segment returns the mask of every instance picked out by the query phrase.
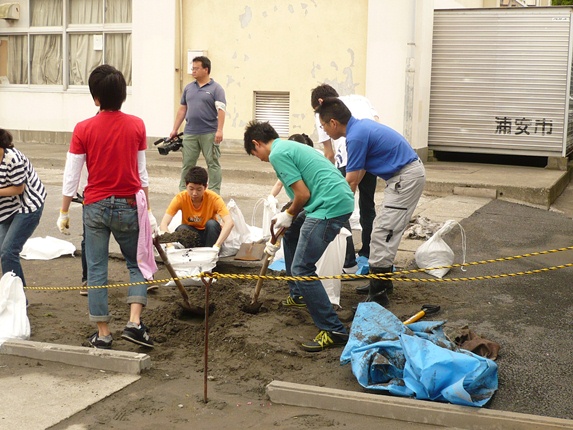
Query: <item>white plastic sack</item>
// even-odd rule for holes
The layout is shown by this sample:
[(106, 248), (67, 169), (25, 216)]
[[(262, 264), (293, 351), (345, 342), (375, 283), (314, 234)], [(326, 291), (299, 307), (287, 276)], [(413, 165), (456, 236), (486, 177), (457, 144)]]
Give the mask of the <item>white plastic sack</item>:
[[(418, 267), (422, 269), (445, 266), (451, 266), (454, 262), (455, 256), (453, 251), (445, 241), (443, 237), (457, 225), (461, 228), (462, 240), (463, 263), (465, 263), (465, 255), (466, 249), (465, 232), (462, 226), (456, 220), (447, 220), (441, 228), (428, 240), (421, 245), (415, 252), (415, 260)], [(426, 272), (438, 278), (441, 278), (450, 271), (450, 267), (437, 269), (429, 270)]]
[(349, 220), (351, 229), (354, 230), (362, 230), (362, 227), (360, 223), (360, 218), (359, 203), (358, 205), (359, 199), (359, 191), (355, 192), (354, 197), (355, 202), (354, 209), (351, 215)]
[[(196, 276), (203, 272), (211, 271), (215, 267), (218, 260), (217, 252), (210, 247), (201, 247), (182, 249), (175, 249), (175, 247), (166, 247), (166, 255), (178, 278), (186, 278), (180, 280), (184, 286), (197, 285), (203, 285), (201, 278)], [(175, 282), (171, 280), (164, 286), (175, 286)]]
[(26, 299), (21, 279), (12, 272), (8, 272), (1, 277), (0, 282), (0, 346), (5, 340), (13, 338), (27, 340), (30, 336), (30, 325), (26, 310)]
[(257, 226), (256, 217), (257, 210), (262, 203), (263, 208), (262, 225), (262, 238), (267, 240), (271, 238), (270, 228), (272, 219), (279, 211), (279, 203), (275, 196), (270, 195), (265, 199), (260, 198), (254, 206), (251, 223), (253, 226)]
[(249, 227), (246, 222), (242, 213), (238, 206), (232, 198), (226, 205), (234, 222), (234, 226), (231, 232), (221, 247), (220, 257), (227, 257), (236, 255), (242, 243), (251, 242), (250, 237), (251, 235)]
[(67, 241), (48, 236), (42, 238), (41, 237), (31, 238), (27, 240), (20, 254), (21, 257), (27, 260), (48, 260), (57, 258), (63, 255), (74, 255), (76, 248), (72, 243)]
[[(326, 276), (341, 275), (345, 258), (347, 239), (351, 234), (346, 228), (342, 228), (336, 238), (330, 243), (322, 256), (317, 263), (317, 276)], [(321, 281), (327, 293), (332, 304), (338, 306), (340, 305), (341, 279), (323, 279)]]

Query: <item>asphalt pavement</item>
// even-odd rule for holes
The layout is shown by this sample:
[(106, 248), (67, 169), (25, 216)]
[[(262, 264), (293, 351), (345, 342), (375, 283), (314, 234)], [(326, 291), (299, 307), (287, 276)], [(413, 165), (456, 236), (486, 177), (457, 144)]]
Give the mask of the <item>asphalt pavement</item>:
[[(427, 163), (427, 187), (415, 213), (437, 223), (452, 219), (462, 222), (472, 242), (472, 257), (478, 260), (568, 246), (573, 232), (573, 189), (567, 186), (571, 172), (524, 166), (431, 161)], [(570, 337), (569, 322), (573, 312), (573, 301), (569, 286), (570, 277), (565, 269), (531, 284), (522, 278), (503, 278), (495, 285), (485, 284), (475, 291), (476, 305), (459, 312), (466, 312), (468, 321), (476, 322), (476, 328), (487, 331), (503, 341), (505, 350), (504, 367), (506, 388), (493, 398), (492, 410), (538, 411), (540, 415), (573, 420), (573, 394), (570, 382), (569, 352), (573, 347)], [(263, 210), (256, 203), (267, 196), (276, 179), (271, 166), (247, 155), (239, 146), (224, 146), (221, 161), (223, 168), (222, 197), (227, 201), (234, 198), (248, 224), (259, 225)], [(64, 238), (55, 227), (61, 200), (61, 181), (67, 146), (30, 143), (16, 143), (17, 147), (29, 157), (47, 188), (48, 196), (42, 220), (34, 236), (51, 236), (68, 240), (79, 248), (81, 240), (81, 206), (71, 205), (71, 235)], [(162, 157), (152, 146), (147, 153), (152, 210), (158, 221), (177, 190), (182, 154), (174, 152)], [(401, 266), (408, 265), (419, 242), (403, 240), (400, 247)], [(13, 390), (4, 384), (10, 382), (14, 390), (20, 385), (16, 377), (2, 380), (5, 394)], [(571, 428), (571, 421), (563, 421), (558, 426), (545, 428)], [(524, 270), (520, 262), (513, 262), (510, 271)], [(384, 184), (380, 180), (376, 201), (380, 202)], [(558, 262), (558, 257), (548, 257), (547, 264)], [(74, 412), (61, 410), (62, 419)], [(396, 421), (394, 428), (408, 428)], [(473, 274), (486, 273), (479, 267)], [(286, 200), (286, 195), (281, 194), (278, 201)], [(451, 317), (464, 318), (458, 314), (451, 313)], [(522, 373), (528, 377), (513, 377)]]

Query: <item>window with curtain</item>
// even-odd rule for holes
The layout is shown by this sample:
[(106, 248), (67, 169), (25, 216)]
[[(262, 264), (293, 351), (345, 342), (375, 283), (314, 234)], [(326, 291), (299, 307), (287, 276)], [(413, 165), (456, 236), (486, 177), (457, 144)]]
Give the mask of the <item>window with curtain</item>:
[(94, 68), (102, 64), (111, 64), (124, 74), (128, 85), (131, 85), (132, 77), (131, 31), (132, 15), (132, 0), (30, 0), (29, 8), (30, 18), (30, 26), (26, 34), (5, 29), (0, 34), (0, 85), (35, 85), (86, 86), (89, 75)]

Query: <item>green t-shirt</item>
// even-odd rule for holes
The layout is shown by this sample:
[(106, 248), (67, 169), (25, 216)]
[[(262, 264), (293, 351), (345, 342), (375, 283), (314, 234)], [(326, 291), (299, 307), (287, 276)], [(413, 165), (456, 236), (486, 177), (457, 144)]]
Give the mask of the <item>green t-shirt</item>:
[(296, 142), (286, 140), (276, 139), (272, 144), (269, 160), (275, 171), (277, 176), (282, 183), (288, 196), (294, 199), (294, 194), (290, 186), (299, 180), (303, 181), (310, 192), (310, 198), (304, 207), (307, 217), (322, 219), (328, 219), (351, 213), (354, 208), (354, 197), (350, 187), (343, 176), (329, 160), (312, 147)]

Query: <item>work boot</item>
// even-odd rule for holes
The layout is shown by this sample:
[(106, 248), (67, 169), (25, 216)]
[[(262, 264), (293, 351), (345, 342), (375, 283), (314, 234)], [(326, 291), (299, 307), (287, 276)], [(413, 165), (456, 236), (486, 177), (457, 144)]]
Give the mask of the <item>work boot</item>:
[[(391, 280), (370, 279), (368, 296), (365, 301), (368, 302), (376, 302), (383, 306), (387, 306), (389, 303), (389, 299), (387, 294), (393, 292), (393, 284)], [(391, 265), (390, 267), (380, 268), (370, 267), (370, 274), (390, 274), (389, 277), (393, 271), (393, 267)]]
[[(370, 293), (370, 283), (355, 288), (356, 294), (361, 294), (365, 295)], [(393, 266), (388, 268), (372, 268), (369, 273), (392, 273), (394, 269)], [(381, 282), (385, 282), (389, 283), (389, 287), (386, 288), (386, 293), (390, 295), (393, 291), (393, 286), (392, 281), (379, 281)], [(371, 282), (374, 280), (369, 280)]]

